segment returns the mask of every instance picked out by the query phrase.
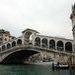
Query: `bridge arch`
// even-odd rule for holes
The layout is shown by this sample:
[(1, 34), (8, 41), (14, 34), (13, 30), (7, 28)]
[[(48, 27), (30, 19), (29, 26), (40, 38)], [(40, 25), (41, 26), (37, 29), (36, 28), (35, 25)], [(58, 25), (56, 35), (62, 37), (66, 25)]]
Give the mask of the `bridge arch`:
[(57, 42), (57, 50), (63, 51), (62, 50), (64, 49), (64, 45), (62, 41), (60, 40), (58, 41)]
[(43, 38), (42, 41), (42, 47), (43, 47), (47, 48), (48, 46), (48, 40), (45, 38)]
[(40, 37), (36, 37), (35, 40), (35, 46), (40, 46)]
[(2, 47), (2, 51), (3, 51), (7, 48), (6, 47), (4, 44)]
[(72, 43), (70, 42), (66, 42), (65, 45), (65, 51), (72, 52)]
[(49, 42), (49, 48), (55, 49), (55, 40), (51, 39)]
[(17, 40), (17, 45), (21, 45), (22, 44), (22, 40), (20, 39)]
[(1, 63), (6, 64), (12, 64), (19, 63), (23, 63), (28, 60), (29, 57), (40, 52), (32, 50), (24, 50), (18, 49), (15, 51), (16, 50), (11, 50), (13, 51), (2, 56), (2, 58)]
[(16, 41), (13, 41), (12, 43), (12, 47), (15, 47), (16, 45)]
[(9, 42), (7, 45), (7, 49), (10, 49), (11, 48), (11, 44)]

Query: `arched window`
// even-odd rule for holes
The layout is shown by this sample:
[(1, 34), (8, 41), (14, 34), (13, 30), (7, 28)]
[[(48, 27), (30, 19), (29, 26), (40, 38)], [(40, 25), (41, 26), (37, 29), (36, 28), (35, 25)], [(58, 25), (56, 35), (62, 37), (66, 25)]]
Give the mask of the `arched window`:
[(61, 52), (64, 48), (63, 43), (62, 41), (58, 41), (57, 44), (57, 50), (61, 50)]
[(43, 40), (42, 38), (42, 47), (48, 47), (48, 41), (45, 37)]
[(26, 44), (27, 43), (29, 43), (29, 42), (32, 38), (32, 33), (33, 32), (27, 31), (24, 36)]
[(9, 42), (7, 45), (7, 49), (11, 48), (11, 46)]
[(3, 45), (2, 48), (3, 52), (6, 48), (5, 45)]
[(22, 40), (20, 39), (17, 40), (17, 45), (21, 45), (22, 44)]
[(71, 42), (67, 42), (65, 45), (65, 51), (72, 52), (72, 43)]
[(15, 47), (16, 46), (16, 42), (14, 40), (12, 43), (12, 47)]
[(55, 39), (54, 41), (53, 39), (49, 41), (49, 48), (55, 49)]
[(40, 38), (38, 37), (36, 37), (35, 42), (35, 46), (40, 46)]

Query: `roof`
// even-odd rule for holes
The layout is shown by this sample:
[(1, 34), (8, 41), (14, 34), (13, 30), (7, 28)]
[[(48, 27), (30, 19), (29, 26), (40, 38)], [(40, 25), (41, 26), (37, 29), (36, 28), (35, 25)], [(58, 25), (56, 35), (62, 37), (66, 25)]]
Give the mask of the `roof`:
[(1, 33), (6, 31), (4, 29), (0, 29), (0, 33)]
[(27, 31), (31, 31), (33, 32), (40, 33), (38, 31), (31, 29), (28, 28), (25, 30), (21, 32), (23, 33)]
[(10, 34), (10, 32), (8, 31), (3, 30), (5, 29), (0, 29), (0, 33), (6, 33)]

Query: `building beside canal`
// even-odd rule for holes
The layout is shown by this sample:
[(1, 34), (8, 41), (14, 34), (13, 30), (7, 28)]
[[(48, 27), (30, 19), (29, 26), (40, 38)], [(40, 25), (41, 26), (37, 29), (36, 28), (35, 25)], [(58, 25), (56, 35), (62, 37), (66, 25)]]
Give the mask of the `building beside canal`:
[(13, 35), (12, 37), (9, 31), (6, 31), (2, 29), (0, 29), (0, 45), (4, 43), (8, 42), (14, 39), (15, 37)]
[(21, 36), (17, 38), (16, 38), (12, 36), (11, 35), (9, 31), (6, 31), (2, 29), (0, 31), (0, 62), (3, 63), (23, 63), (28, 60), (29, 61), (31, 62), (32, 61), (34, 62), (38, 60), (38, 61), (42, 61), (40, 60), (45, 61), (45, 60), (48, 61), (53, 60), (53, 61), (62, 63), (66, 64), (71, 63), (71, 64), (75, 64), (75, 3), (72, 8), (72, 13), (70, 17), (70, 18), (72, 21), (72, 26), (73, 24), (72, 28), (73, 34), (74, 39), (72, 40), (73, 39), (68, 39), (57, 37), (53, 37), (49, 36), (41, 35), (40, 34), (38, 31), (30, 29), (27, 29), (22, 32), (22, 36)]

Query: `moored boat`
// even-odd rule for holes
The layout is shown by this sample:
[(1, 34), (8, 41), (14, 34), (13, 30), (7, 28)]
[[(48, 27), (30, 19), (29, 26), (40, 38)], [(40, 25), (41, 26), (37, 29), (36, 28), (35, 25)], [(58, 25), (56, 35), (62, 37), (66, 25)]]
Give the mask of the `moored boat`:
[(53, 71), (55, 69), (69, 69), (69, 65), (63, 64), (56, 63), (58, 64), (56, 64), (52, 63), (52, 67)]

